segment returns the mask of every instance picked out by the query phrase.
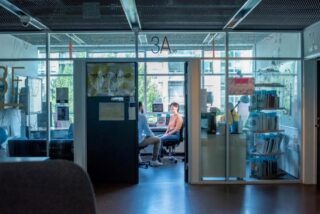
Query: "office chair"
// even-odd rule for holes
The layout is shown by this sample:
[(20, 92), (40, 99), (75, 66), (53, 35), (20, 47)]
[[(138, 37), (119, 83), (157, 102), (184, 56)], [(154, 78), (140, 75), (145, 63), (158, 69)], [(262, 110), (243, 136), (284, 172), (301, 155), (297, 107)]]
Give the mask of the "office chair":
[(183, 135), (184, 128), (184, 124), (183, 123), (179, 133), (179, 140), (167, 140), (162, 142), (163, 146), (164, 147), (169, 151), (167, 156), (171, 162), (177, 163), (179, 161), (174, 157), (175, 153), (175, 147), (177, 146), (184, 140)]
[(9, 213), (42, 214), (68, 214), (73, 213), (82, 214), (97, 213), (96, 208), (95, 195), (88, 175), (77, 165), (69, 161), (63, 160), (49, 160), (38, 162), (22, 162), (0, 163), (0, 209), (2, 214)]
[[(147, 168), (146, 169), (150, 166), (150, 161), (144, 161), (140, 158), (140, 151), (146, 148), (148, 145), (141, 147), (139, 147), (139, 155), (138, 153), (139, 156), (139, 167), (143, 168)], [(141, 159), (141, 162), (140, 160)]]

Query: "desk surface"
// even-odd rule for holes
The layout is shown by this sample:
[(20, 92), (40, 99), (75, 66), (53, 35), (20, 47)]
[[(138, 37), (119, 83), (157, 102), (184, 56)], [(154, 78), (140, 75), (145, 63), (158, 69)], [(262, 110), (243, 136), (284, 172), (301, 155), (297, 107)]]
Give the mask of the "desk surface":
[(150, 127), (150, 130), (153, 132), (164, 132), (168, 129), (167, 128), (166, 126), (161, 126), (157, 127)]
[(49, 157), (1, 157), (0, 159), (0, 163), (3, 162), (25, 162), (40, 161), (44, 161), (49, 159)]

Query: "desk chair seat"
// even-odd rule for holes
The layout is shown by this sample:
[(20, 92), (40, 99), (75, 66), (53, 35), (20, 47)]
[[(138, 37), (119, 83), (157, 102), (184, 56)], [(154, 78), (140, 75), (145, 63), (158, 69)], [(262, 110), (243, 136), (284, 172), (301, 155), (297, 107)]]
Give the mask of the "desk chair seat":
[(183, 123), (179, 133), (179, 139), (177, 140), (166, 140), (162, 142), (163, 147), (165, 147), (168, 151), (168, 156), (166, 156), (170, 159), (169, 160), (175, 163), (179, 162), (178, 161), (175, 157), (175, 150), (176, 146), (178, 146), (183, 140), (183, 128), (184, 130)]
[(140, 155), (140, 151), (146, 148), (147, 146), (148, 145), (141, 147), (139, 147), (139, 155), (138, 153), (139, 157), (139, 167), (144, 168), (148, 168), (150, 165), (150, 161), (144, 161), (142, 160)]

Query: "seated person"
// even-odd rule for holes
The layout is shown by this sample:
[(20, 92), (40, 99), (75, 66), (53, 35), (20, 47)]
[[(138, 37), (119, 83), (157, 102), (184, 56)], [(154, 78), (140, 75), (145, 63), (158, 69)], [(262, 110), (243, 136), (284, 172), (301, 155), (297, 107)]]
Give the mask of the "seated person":
[(150, 129), (147, 122), (147, 119), (144, 113), (143, 106), (141, 102), (139, 102), (138, 125), (138, 131), (139, 143), (139, 147), (142, 147), (147, 146), (152, 144), (154, 145), (153, 150), (153, 156), (151, 162), (150, 160), (150, 165), (153, 166), (159, 166), (163, 164), (158, 161), (158, 156), (160, 145), (160, 140), (159, 138), (154, 136), (154, 135)]
[(181, 129), (183, 124), (183, 120), (181, 116), (178, 111), (179, 111), (179, 104), (175, 102), (174, 102), (170, 104), (170, 110), (172, 114), (170, 117), (166, 132), (161, 136), (161, 142), (164, 142), (168, 140), (180, 140), (180, 129)]
[[(233, 126), (236, 126), (236, 121), (237, 123), (240, 119), (240, 118), (239, 114), (235, 111), (233, 103), (228, 103), (228, 110), (227, 108), (228, 116), (228, 123), (230, 127), (231, 130), (229, 131), (232, 133), (236, 133), (239, 131)], [(226, 115), (222, 115), (220, 120), (223, 122), (226, 122)]]

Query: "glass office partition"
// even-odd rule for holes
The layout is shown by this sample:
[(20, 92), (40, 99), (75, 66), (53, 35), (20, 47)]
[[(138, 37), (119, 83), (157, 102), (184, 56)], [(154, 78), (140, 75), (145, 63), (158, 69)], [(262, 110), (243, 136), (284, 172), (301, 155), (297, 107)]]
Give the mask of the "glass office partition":
[[(268, 57), (277, 58), (286, 57), (297, 58), (301, 57), (301, 37), (299, 32), (295, 33), (288, 33), (266, 32), (229, 32), (229, 57), (250, 57), (246, 51), (252, 52), (252, 57)], [(238, 52), (235, 56), (234, 52)]]
[(288, 180), (299, 179), (300, 163), (301, 133), (301, 69), (300, 61), (294, 60), (230, 60), (230, 65), (237, 67), (236, 72), (232, 69), (229, 69), (228, 89), (229, 139), (229, 179), (243, 179), (251, 181), (275, 179)]
[[(0, 156), (46, 156), (47, 122), (47, 117), (46, 98), (47, 94), (46, 87), (46, 61), (0, 61), (0, 73), (1, 77), (0, 88), (0, 133), (1, 137), (0, 142)], [(18, 145), (17, 139), (18, 140), (26, 142), (35, 139), (41, 139), (43, 140), (36, 145), (28, 144), (34, 146), (31, 148), (27, 148), (22, 145)]]
[(201, 176), (202, 180), (208, 181), (225, 180), (226, 178), (226, 137), (225, 106), (225, 65), (226, 65), (224, 60), (202, 60), (201, 83), (201, 124)]
[(138, 36), (138, 42), (139, 52), (146, 53), (144, 57), (152, 57), (150, 58), (159, 57), (169, 58), (174, 57), (187, 57), (200, 58), (204, 56), (204, 52), (206, 53), (206, 57), (214, 58), (215, 57), (225, 57), (225, 32), (203, 32), (199, 33), (195, 32), (140, 32)]
[(6, 33), (8, 34), (1, 33), (0, 36), (1, 51), (0, 52), (0, 59), (46, 59), (46, 34), (42, 33)]
[(74, 101), (73, 78), (73, 61), (63, 60), (56, 61), (52, 60), (50, 63), (50, 98), (51, 122), (50, 126), (51, 134), (51, 139), (72, 139), (73, 137), (74, 108)]
[(65, 59), (76, 58), (135, 58), (135, 37), (133, 32), (121, 32), (117, 33), (50, 33), (50, 58), (61, 58)]

